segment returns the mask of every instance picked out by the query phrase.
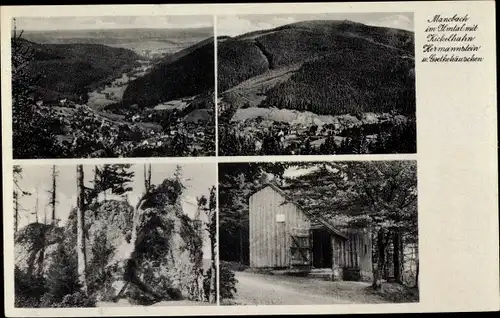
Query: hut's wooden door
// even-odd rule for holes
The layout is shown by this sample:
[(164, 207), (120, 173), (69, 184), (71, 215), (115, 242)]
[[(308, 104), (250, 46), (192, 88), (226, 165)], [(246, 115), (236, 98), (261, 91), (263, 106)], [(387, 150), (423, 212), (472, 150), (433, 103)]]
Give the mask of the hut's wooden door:
[(310, 269), (312, 264), (312, 243), (310, 230), (306, 229), (292, 229), (290, 236), (291, 240), (290, 251), (290, 268), (301, 269)]
[(314, 268), (331, 268), (333, 264), (332, 241), (331, 235), (324, 229), (314, 229), (312, 234), (313, 252), (313, 264)]

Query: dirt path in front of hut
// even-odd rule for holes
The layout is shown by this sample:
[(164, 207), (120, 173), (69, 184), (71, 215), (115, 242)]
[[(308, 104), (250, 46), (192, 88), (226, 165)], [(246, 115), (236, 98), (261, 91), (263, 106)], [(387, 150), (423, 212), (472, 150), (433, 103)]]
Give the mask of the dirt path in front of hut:
[(246, 272), (235, 272), (235, 276), (238, 281), (236, 285), (237, 291), (233, 303), (237, 305), (301, 305), (324, 304), (343, 304), (366, 303), (387, 303), (388, 301), (379, 296), (367, 292), (367, 288), (371, 284), (363, 282), (327, 281), (312, 278), (262, 274)]

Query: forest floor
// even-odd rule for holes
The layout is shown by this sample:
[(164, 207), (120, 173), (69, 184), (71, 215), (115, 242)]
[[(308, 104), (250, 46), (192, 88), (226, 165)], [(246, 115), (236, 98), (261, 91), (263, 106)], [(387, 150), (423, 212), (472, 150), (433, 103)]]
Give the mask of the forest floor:
[(241, 305), (292, 305), (325, 304), (384, 303), (392, 302), (382, 295), (373, 293), (370, 288), (370, 283), (364, 282), (332, 281), (326, 281), (319, 279), (304, 277), (299, 277), (280, 275), (271, 275), (236, 271), (235, 276), (238, 281), (236, 285), (237, 291), (235, 298), (226, 304)]

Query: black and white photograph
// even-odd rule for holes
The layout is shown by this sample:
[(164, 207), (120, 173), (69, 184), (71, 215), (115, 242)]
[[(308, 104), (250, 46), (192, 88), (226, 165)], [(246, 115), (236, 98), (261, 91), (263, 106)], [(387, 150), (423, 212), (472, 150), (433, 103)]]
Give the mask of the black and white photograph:
[(12, 73), (12, 134), (14, 159), (61, 158), (171, 157), (215, 156), (215, 103), (214, 24), (212, 15), (187, 16), (22, 17), (12, 19), (11, 49)]
[(219, 201), (220, 295), (221, 305), (293, 305), (406, 303), (419, 302), (419, 262), (416, 161), (333, 161), (329, 162), (281, 162), (219, 163)]
[(194, 163), (185, 165), (165, 164), (42, 165), (13, 165), (14, 247), (14, 283), (16, 308), (127, 307), (134, 306), (196, 306), (215, 305), (217, 301), (216, 274), (216, 165)]
[(364, 13), (338, 13), (279, 15), (266, 14), (217, 16), (217, 41), (218, 93), (217, 97), (218, 117), (218, 154), (223, 156), (283, 155), (381, 154), (398, 153), (416, 153), (415, 49), (413, 23), (413, 13), (395, 13), (368, 12)]

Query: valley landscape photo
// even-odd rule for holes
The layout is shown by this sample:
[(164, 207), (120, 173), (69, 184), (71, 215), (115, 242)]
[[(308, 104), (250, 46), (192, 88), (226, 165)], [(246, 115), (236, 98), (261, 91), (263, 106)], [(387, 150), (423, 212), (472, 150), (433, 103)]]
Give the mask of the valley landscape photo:
[(77, 17), (21, 18), (13, 19), (12, 43), (12, 91), (13, 157), (17, 159), (50, 158), (152, 157), (210, 156), (215, 154), (214, 45), (212, 16), (145, 16), (131, 17), (112, 16), (108, 17)]
[(330, 154), (398, 153), (416, 153), (415, 90), (415, 78), (413, 13), (356, 13), (346, 14), (334, 13), (314, 15), (252, 15), (217, 17), (218, 87), (218, 125), (219, 155), (307, 155)]

